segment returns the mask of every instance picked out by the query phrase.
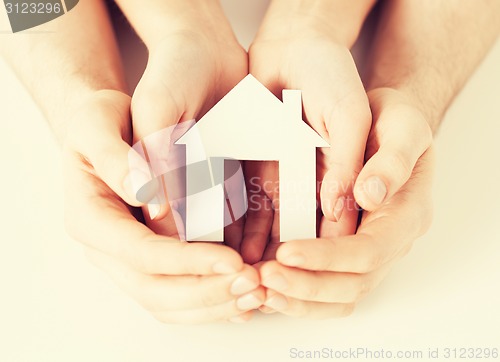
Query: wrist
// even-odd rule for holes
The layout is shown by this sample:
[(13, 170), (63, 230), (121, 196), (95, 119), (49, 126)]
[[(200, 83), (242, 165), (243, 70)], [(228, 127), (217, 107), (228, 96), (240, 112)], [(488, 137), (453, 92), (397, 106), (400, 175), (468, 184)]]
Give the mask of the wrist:
[(117, 0), (117, 2), (149, 50), (154, 49), (173, 34), (189, 34), (202, 37), (214, 42), (227, 43), (237, 43), (236, 38), (219, 2), (215, 0), (185, 0), (181, 1), (173, 0), (151, 0), (146, 8), (143, 1), (135, 0)]
[(391, 94), (392, 103), (396, 105), (401, 105), (420, 114), (419, 118), (425, 121), (433, 135), (435, 134), (439, 126), (440, 121), (442, 118), (442, 114), (433, 102), (425, 102), (416, 90), (405, 84), (397, 84), (383, 85), (379, 84), (379, 86), (367, 88), (367, 93), (372, 94), (380, 92)]
[(410, 99), (415, 108), (417, 108), (424, 116), (433, 134), (436, 134), (442, 119), (449, 104), (444, 105), (444, 103), (437, 94), (431, 97), (427, 96), (430, 94), (425, 90), (421, 90), (416, 88), (409, 84), (405, 84), (395, 87), (395, 89), (406, 95), (408, 99)]
[(396, 67), (389, 67), (384, 71), (370, 71), (366, 80), (366, 89), (369, 93), (376, 89), (381, 89), (385, 88), (390, 89), (398, 93), (401, 97), (407, 103), (419, 111), (424, 117), (432, 131), (435, 135), (448, 105), (443, 97), (442, 93), (437, 90), (438, 87), (426, 86), (424, 88), (422, 83), (417, 81), (412, 75), (404, 74)]
[(266, 41), (280, 39), (315, 38), (319, 37), (328, 39), (347, 48), (351, 48), (358, 36), (365, 19), (374, 4), (374, 0), (361, 1), (331, 0), (318, 0), (313, 2), (305, 0), (273, 0), (270, 6), (256, 39)]
[(98, 103), (107, 102), (114, 107), (117, 107), (116, 99), (121, 98), (130, 98), (125, 91), (113, 88), (100, 88), (100, 89), (88, 87), (88, 85), (80, 86), (74, 85), (73, 91), (61, 98), (61, 103), (56, 111), (53, 106), (51, 110), (44, 111), (45, 116), (58, 143), (61, 146), (65, 144), (68, 134), (71, 130), (75, 119), (82, 119), (81, 115), (94, 104)]

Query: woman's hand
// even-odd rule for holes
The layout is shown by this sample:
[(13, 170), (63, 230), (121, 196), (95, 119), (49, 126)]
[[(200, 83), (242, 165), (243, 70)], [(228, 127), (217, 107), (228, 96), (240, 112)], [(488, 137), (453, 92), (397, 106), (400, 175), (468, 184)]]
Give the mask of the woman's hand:
[[(332, 22), (325, 19), (329, 14), (317, 15), (318, 7), (297, 6), (300, 1), (286, 2), (274, 1), (249, 52), (250, 72), (280, 98), (282, 89), (298, 89), (302, 91), (303, 106), (306, 122), (325, 139), (329, 141), (331, 148), (318, 151), (318, 181), (322, 183), (320, 195), (321, 209), (331, 230), (335, 229), (337, 235), (351, 234), (355, 231), (358, 215), (353, 196), (353, 186), (363, 165), (366, 143), (371, 124), (371, 115), (367, 96), (349, 49), (352, 40), (343, 33), (339, 34), (332, 26)], [(247, 189), (254, 202), (250, 204), (242, 243), (239, 247), (244, 260), (250, 263), (272, 258), (279, 243), (279, 210), (268, 206), (278, 204), (278, 189), (265, 187), (266, 184), (278, 185), (277, 163), (253, 163), (245, 166), (246, 178), (253, 180)], [(328, 7), (331, 3), (322, 1), (317, 3)], [(346, 30), (339, 25), (342, 33)]]
[[(156, 232), (163, 235), (167, 233), (170, 215), (177, 214), (175, 210), (171, 210), (172, 194), (179, 190), (161, 176), (172, 171), (172, 162), (177, 163), (179, 168), (184, 166), (172, 147), (176, 137), (173, 132), (178, 123), (198, 119), (249, 73), (247, 54), (237, 41), (217, 2), (205, 2), (198, 11), (180, 11), (177, 21), (183, 24), (176, 27), (163, 30), (163, 34), (152, 39), (145, 35), (145, 40), (149, 50), (149, 58), (147, 67), (132, 97), (133, 141), (147, 153), (151, 166), (152, 176), (159, 181), (156, 193), (148, 202), (148, 207), (144, 210), (147, 225)], [(242, 219), (226, 229), (226, 238), (230, 244), (239, 242), (241, 239)], [(178, 216), (178, 227), (182, 238), (184, 235), (182, 221)], [(185, 7), (189, 4), (178, 3), (171, 6)]]
[[(258, 275), (254, 268), (244, 265), (239, 255), (228, 247), (219, 245), (181, 242), (176, 236), (177, 231), (174, 223), (163, 227), (168, 236), (156, 234), (134, 217), (137, 212), (126, 204), (140, 206), (130, 185), (129, 159), (134, 152), (128, 144), (131, 136), (130, 117), (130, 97), (118, 91), (99, 91), (82, 103), (81, 107), (73, 112), (74, 118), (68, 122), (68, 129), (64, 150), (65, 194), (66, 223), (69, 234), (84, 244), (89, 259), (113, 278), (116, 283), (161, 321), (171, 323), (198, 323), (222, 320), (245, 321), (251, 317), (251, 310), (260, 307), (265, 297)], [(134, 159), (137, 167), (147, 167), (137, 154)]]

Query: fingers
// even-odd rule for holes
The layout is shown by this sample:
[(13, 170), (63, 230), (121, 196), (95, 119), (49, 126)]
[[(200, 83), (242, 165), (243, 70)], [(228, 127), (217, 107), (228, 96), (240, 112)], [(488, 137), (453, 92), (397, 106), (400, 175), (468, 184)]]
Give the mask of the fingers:
[(371, 114), (367, 97), (354, 62), (348, 51), (344, 50), (342, 55), (337, 54), (339, 64), (335, 67), (329, 66), (325, 68), (325, 72), (323, 77), (314, 81), (303, 81), (304, 110), (311, 125), (321, 134), (328, 137), (330, 147), (325, 160), (327, 171), (323, 179), (320, 193), (322, 210), (325, 217), (332, 221), (339, 221), (345, 211), (347, 218), (354, 218), (358, 211), (348, 207), (352, 202), (352, 188), (357, 176), (363, 166), (365, 148), (371, 125)]
[[(355, 273), (367, 273), (376, 270), (386, 263), (394, 258), (398, 254), (404, 243), (409, 237), (401, 235), (385, 235), (377, 234), (377, 236), (362, 231), (354, 235), (346, 236), (335, 239), (321, 239), (294, 241), (289, 242), (279, 248), (277, 254), (277, 260), (284, 265), (296, 267), (310, 270)], [(383, 223), (388, 227), (394, 228), (401, 227), (392, 223)]]
[(273, 225), (274, 213), (274, 207), (272, 199), (268, 196), (275, 192), (275, 187), (278, 179), (276, 163), (262, 162), (245, 162), (245, 175), (247, 182), (248, 204), (247, 216), (243, 233), (243, 237), (240, 250), (243, 259), (246, 263), (253, 264), (261, 260), (269, 240), (271, 229)]
[(412, 244), (407, 244), (395, 257), (374, 271), (363, 274), (321, 271), (313, 271), (287, 267), (275, 261), (267, 262), (260, 266), (261, 282), (267, 289), (266, 300), (260, 310), (275, 311), (294, 317), (323, 318), (342, 317), (351, 314), (356, 304), (380, 284), (390, 271), (395, 262), (407, 253)]
[(244, 218), (240, 218), (234, 222), (224, 228), (224, 244), (239, 252), (242, 241), (245, 222)]
[(240, 298), (237, 302), (232, 301), (206, 308), (188, 310), (166, 311), (155, 313), (152, 314), (160, 321), (164, 323), (189, 324), (194, 324), (207, 323), (216, 321), (227, 320), (239, 322), (244, 322), (250, 317), (249, 313), (240, 314), (245, 310), (250, 311), (256, 309), (261, 306), (265, 298), (265, 292), (263, 288), (260, 288), (252, 293)]
[(349, 304), (358, 302), (371, 291), (376, 288), (385, 277), (394, 263), (392, 262), (386, 264), (374, 272), (362, 274), (319, 271), (314, 272), (295, 268), (285, 267), (274, 260), (264, 264), (260, 269), (262, 284), (266, 287), (286, 296), (301, 300), (328, 303), (336, 303)]
[(243, 233), (245, 222), (245, 217), (248, 207), (248, 203), (244, 175), (241, 162), (234, 160), (224, 160), (224, 188), (225, 200), (224, 223), (224, 240), (225, 244), (231, 247), (235, 250), (239, 252), (243, 237)]
[(148, 183), (151, 179), (147, 163), (139, 154), (134, 151), (124, 139), (129, 137), (130, 130), (129, 126), (130, 120), (129, 110), (130, 106), (130, 97), (122, 93), (110, 91), (100, 91), (96, 96), (95, 101), (85, 103), (91, 105), (76, 114), (70, 125), (67, 143), (72, 150), (79, 153), (82, 159), (89, 163), (92, 167), (94, 172), (117, 194), (130, 205), (139, 206), (143, 204), (137, 197), (135, 185)]
[(148, 309), (152, 311), (206, 308), (233, 300), (237, 296), (241, 296), (258, 289), (260, 282), (259, 277), (255, 269), (247, 265), (240, 272), (226, 275), (216, 275), (203, 277), (191, 275), (176, 276), (166, 275), (149, 275), (140, 273), (118, 260), (96, 250), (87, 248), (86, 253), (89, 260), (111, 275), (114, 281), (138, 300), (143, 300)]
[(66, 224), (71, 235), (91, 248), (91, 257), (96, 264), (111, 274), (115, 281), (137, 298), (141, 303), (162, 321), (174, 323), (199, 323), (217, 320), (227, 320), (244, 321), (251, 317), (250, 311), (261, 306), (265, 298), (264, 289), (259, 286), (259, 277), (255, 270), (248, 266), (244, 267), (240, 256), (230, 248), (219, 245), (195, 243), (190, 244), (158, 235), (134, 218), (127, 207), (104, 183), (91, 173), (85, 172), (78, 155), (69, 152), (64, 155), (67, 200)]
[(243, 259), (246, 263), (253, 264), (261, 260), (269, 239), (269, 235), (273, 221), (274, 214), (270, 206), (269, 208), (270, 201), (265, 195), (253, 194), (250, 199), (248, 212), (243, 233), (243, 237), (240, 250)]
[(336, 109), (328, 114), (325, 121), (330, 139), (330, 153), (327, 162), (328, 171), (323, 180), (320, 193), (322, 210), (325, 217), (332, 221), (339, 221), (343, 213), (354, 214), (358, 211), (348, 206), (352, 204), (352, 187), (362, 167), (364, 157), (365, 147), (370, 125), (370, 113), (365, 99), (361, 98), (353, 99), (352, 103), (343, 102), (338, 105)]
[(417, 161), (430, 146), (432, 141), (432, 131), (423, 115), (413, 107), (394, 90), (378, 89), (369, 93), (369, 96), (375, 122), (375, 128), (372, 132), (376, 133), (379, 145), (378, 149), (369, 159), (358, 177), (354, 190), (356, 200), (360, 206), (366, 210), (373, 210), (392, 197), (407, 181), (410, 177)]
[(243, 313), (257, 308), (261, 306), (264, 300), (264, 290), (259, 285), (259, 277), (254, 268), (247, 266), (239, 273), (227, 275), (203, 276), (177, 276), (147, 275), (139, 273), (122, 262), (93, 249), (87, 249), (87, 256), (92, 262), (110, 275), (114, 282), (127, 292), (145, 308), (162, 321), (173, 323), (200, 323), (234, 318), (243, 314), (242, 318), (246, 317)]
[(398, 193), (387, 203), (373, 212), (367, 213), (359, 227), (356, 234), (342, 237), (292, 241), (281, 246), (277, 253), (277, 260), (284, 265), (311, 270), (358, 273), (367, 273), (378, 269), (386, 263), (397, 257), (406, 246), (426, 231), (430, 225), (432, 214), (432, 204), (430, 194), (433, 169), (432, 150), (430, 149), (421, 157), (414, 170), (413, 175)]
[(355, 303), (378, 285), (387, 274), (394, 263), (409, 251), (414, 240), (428, 228), (430, 221), (430, 190), (432, 175), (432, 149), (429, 149), (419, 160), (410, 179), (394, 197), (374, 212), (366, 212), (356, 235), (325, 239), (291, 241), (281, 245), (277, 253), (277, 261), (267, 262), (259, 266), (262, 285), (268, 288), (266, 301), (261, 309), (274, 310), (292, 316), (323, 317), (340, 316), (350, 313)]
[(147, 227), (136, 220), (125, 205), (114, 195), (110, 189), (93, 175), (82, 171), (78, 165), (80, 161), (75, 155), (66, 155), (65, 162), (73, 164), (65, 166), (66, 190), (66, 225), (70, 235), (91, 247), (113, 256), (129, 265), (134, 269), (145, 274), (195, 275), (228, 274), (240, 271), (243, 267), (243, 262), (240, 256), (233, 250), (228, 247), (219, 245), (195, 243), (183, 243), (176, 239), (157, 235)]
[[(267, 294), (267, 298), (264, 303), (264, 307), (272, 311), (276, 311), (289, 316), (298, 318), (319, 319), (345, 317), (353, 313), (354, 308), (354, 304), (334, 303), (327, 303), (308, 301), (288, 297), (275, 291), (268, 290)], [(263, 313), (270, 313), (268, 310)]]
[[(387, 275), (395, 262), (401, 257), (407, 253), (411, 245), (407, 244), (397, 255), (384, 264), (370, 272), (364, 273), (320, 271), (299, 269), (295, 267), (287, 267), (276, 261), (267, 262), (260, 266), (261, 282), (268, 290), (264, 307), (293, 317), (322, 318), (343, 317), (352, 313), (355, 305), (363, 298), (378, 286)], [(307, 247), (314, 248), (315, 244)]]

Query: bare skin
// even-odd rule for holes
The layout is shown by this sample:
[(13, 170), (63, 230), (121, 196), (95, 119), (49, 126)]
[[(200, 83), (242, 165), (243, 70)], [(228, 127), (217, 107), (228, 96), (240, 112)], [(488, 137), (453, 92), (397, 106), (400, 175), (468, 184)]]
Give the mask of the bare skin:
[[(372, 52), (367, 84), (362, 84), (349, 50), (374, 2), (330, 1), (318, 0), (312, 8), (309, 1), (274, 0), (248, 56), (238, 44), (217, 0), (156, 1), (122, 0), (116, 1), (149, 49), (148, 67), (133, 95), (127, 94), (121, 63), (108, 16), (101, 0), (86, 0), (66, 15), (40, 27), (54, 32), (0, 37), (0, 50), (44, 112), (63, 150), (66, 185), (66, 222), (70, 235), (83, 243), (90, 260), (113, 277), (115, 281), (161, 321), (172, 323), (198, 323), (222, 320), (247, 321), (257, 307), (266, 312), (278, 311), (291, 316), (325, 318), (349, 314), (357, 301), (378, 285), (394, 264), (428, 228), (431, 218), (430, 183), (432, 176), (432, 137), (449, 105), (499, 34), (500, 2), (481, 0), (465, 4), (457, 0), (385, 1)], [(128, 179), (131, 144), (159, 130), (202, 115), (250, 71), (277, 94), (284, 87), (303, 89), (306, 121), (334, 147), (318, 159), (318, 179), (323, 182), (320, 198), (323, 215), (318, 239), (278, 244), (277, 228), (273, 226), (275, 213), (249, 215), (242, 236), (226, 242), (232, 246), (180, 242), (168, 203), (147, 205), (138, 201)], [(276, 177), (270, 167), (246, 170), (272, 182)], [(138, 222), (131, 207), (141, 207), (147, 222)], [(356, 224), (358, 212), (353, 206), (355, 201), (364, 208), (360, 225)], [(147, 169), (146, 161), (138, 157), (136, 168)], [(275, 200), (278, 194), (262, 194), (263, 199)], [(263, 259), (268, 260), (256, 266), (248, 265)], [(154, 151), (159, 145), (149, 143), (148, 148)]]

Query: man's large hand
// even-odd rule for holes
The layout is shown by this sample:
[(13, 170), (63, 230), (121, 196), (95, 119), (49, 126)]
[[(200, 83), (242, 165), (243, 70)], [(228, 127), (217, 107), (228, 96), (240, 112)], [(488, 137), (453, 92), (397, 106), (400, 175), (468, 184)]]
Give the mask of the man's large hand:
[[(394, 195), (374, 211), (363, 211), (363, 217), (355, 235), (339, 236), (326, 220), (321, 221), (320, 239), (293, 241), (282, 244), (276, 254), (276, 261), (265, 262), (260, 269), (262, 283), (267, 289), (266, 310), (273, 309), (289, 315), (324, 318), (344, 315), (351, 312), (356, 302), (379, 284), (396, 261), (408, 252), (414, 240), (428, 229), (432, 217), (431, 182), (433, 171), (432, 149), (424, 145), (431, 140), (424, 137), (429, 127), (419, 111), (411, 106), (402, 95), (391, 89), (375, 89), (368, 94), (374, 114), (374, 122), (367, 146), (368, 160), (365, 167), (367, 172), (375, 172), (404, 184)], [(409, 180), (403, 171), (411, 169)], [(426, 152), (422, 156), (418, 152), (422, 149)], [(401, 171), (400, 164), (408, 165)]]

